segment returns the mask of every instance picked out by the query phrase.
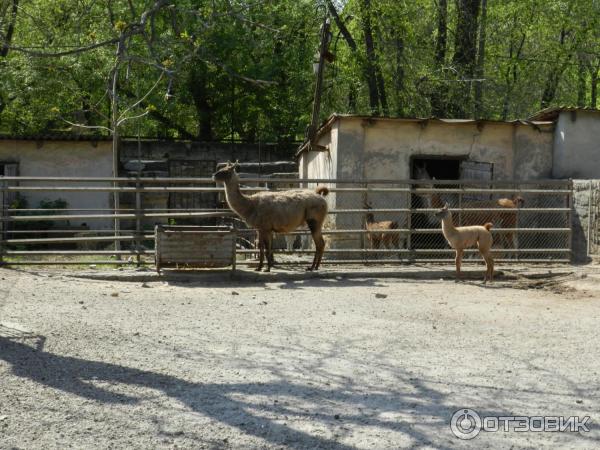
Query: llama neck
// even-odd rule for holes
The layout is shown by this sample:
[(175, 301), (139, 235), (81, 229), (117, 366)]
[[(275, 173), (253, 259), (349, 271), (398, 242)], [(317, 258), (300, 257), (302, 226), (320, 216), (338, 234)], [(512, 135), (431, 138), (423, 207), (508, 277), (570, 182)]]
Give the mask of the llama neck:
[(452, 215), (450, 213), (448, 216), (442, 219), (442, 229), (444, 236), (448, 237), (456, 233), (456, 229), (453, 223)]
[(230, 181), (225, 183), (225, 188), (226, 198), (227, 202), (231, 209), (243, 218), (246, 218), (249, 214), (252, 207), (250, 199), (245, 195), (241, 191), (239, 185), (239, 181), (235, 180)]

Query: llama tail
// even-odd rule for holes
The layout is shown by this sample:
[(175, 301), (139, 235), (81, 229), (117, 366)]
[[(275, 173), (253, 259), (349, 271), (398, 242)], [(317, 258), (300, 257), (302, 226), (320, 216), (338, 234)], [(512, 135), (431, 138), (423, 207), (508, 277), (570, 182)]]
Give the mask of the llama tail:
[(315, 191), (316, 193), (323, 196), (327, 196), (329, 192), (329, 190), (327, 187), (323, 186), (320, 186), (315, 189)]
[(489, 223), (484, 224), (484, 228), (489, 231), (490, 231), (490, 230), (493, 226), (493, 224), (488, 222)]

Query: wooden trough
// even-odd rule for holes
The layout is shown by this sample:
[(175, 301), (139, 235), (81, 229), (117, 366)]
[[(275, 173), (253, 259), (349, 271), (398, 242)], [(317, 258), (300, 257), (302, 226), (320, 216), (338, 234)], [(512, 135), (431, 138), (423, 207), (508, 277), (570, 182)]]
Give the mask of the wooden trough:
[(159, 274), (161, 269), (165, 267), (176, 268), (219, 268), (231, 266), (231, 270), (235, 272), (236, 264), (236, 233), (234, 228), (225, 226), (185, 226), (155, 225), (155, 261), (156, 269)]

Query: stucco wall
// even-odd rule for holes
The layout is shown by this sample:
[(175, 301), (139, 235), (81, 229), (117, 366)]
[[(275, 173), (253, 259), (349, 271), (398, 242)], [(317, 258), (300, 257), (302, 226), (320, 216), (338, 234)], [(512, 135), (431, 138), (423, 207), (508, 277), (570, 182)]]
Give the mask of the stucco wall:
[(556, 126), (556, 131), (554, 137), (554, 147), (553, 178), (598, 178), (600, 174), (600, 113), (588, 111), (564, 111), (559, 114)]
[[(112, 151), (110, 142), (102, 141), (93, 143), (89, 141), (44, 141), (0, 140), (0, 162), (17, 162), (20, 176), (61, 177), (110, 177), (112, 172)], [(32, 191), (21, 194), (28, 200), (29, 208), (37, 208), (41, 200), (54, 200), (61, 198), (68, 202), (68, 208), (84, 208), (103, 209), (111, 207), (111, 195), (107, 192), (90, 192), (86, 193), (76, 192), (36, 192)], [(111, 220), (84, 219), (69, 221), (70, 225), (80, 226), (83, 221), (93, 228), (111, 228)], [(21, 185), (44, 186), (59, 185), (64, 183), (56, 182), (20, 182)], [(98, 186), (104, 183), (81, 183), (80, 186)], [(71, 214), (82, 214), (85, 212), (74, 212)]]
[(410, 157), (421, 156), (446, 156), (461, 157), (473, 161), (489, 162), (494, 164), (494, 179), (521, 179), (544, 178), (549, 176), (552, 163), (552, 125), (544, 125), (537, 127), (516, 123), (498, 123), (488, 122), (478, 125), (474, 123), (449, 123), (434, 121), (421, 123), (409, 121), (379, 120), (367, 121), (360, 118), (342, 118), (340, 127), (338, 176), (350, 177), (406, 179), (410, 178)]

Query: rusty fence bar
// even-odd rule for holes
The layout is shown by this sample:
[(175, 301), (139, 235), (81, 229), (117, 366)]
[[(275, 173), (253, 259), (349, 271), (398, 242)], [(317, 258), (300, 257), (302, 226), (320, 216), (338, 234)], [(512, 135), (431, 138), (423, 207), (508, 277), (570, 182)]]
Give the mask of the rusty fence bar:
[[(568, 262), (571, 256), (572, 210), (572, 183), (567, 180), (493, 181), (461, 180), (369, 180), (304, 179), (292, 181), (300, 186), (330, 185), (330, 212), (322, 233), (329, 240), (324, 261), (334, 264), (364, 263), (383, 264), (414, 262), (450, 262), (453, 254), (443, 239), (439, 224), (432, 215), (438, 210), (440, 198), (449, 203), (457, 226), (475, 215), (480, 222), (489, 216), (494, 223), (492, 232), (499, 245), (493, 249), (500, 261), (512, 257), (533, 262)], [(254, 230), (245, 227), (223, 203), (223, 189), (208, 178), (76, 177), (0, 177), (2, 208), (0, 219), (0, 264), (152, 264), (154, 234), (150, 232), (155, 223), (229, 223), (238, 227), (238, 264), (255, 264)], [(115, 195), (122, 196), (119, 209), (76, 205), (61, 209), (29, 208), (13, 208), (5, 203), (8, 192), (24, 198), (34, 195), (57, 196), (76, 193), (82, 196)], [(274, 249), (282, 258), (281, 264), (306, 263), (302, 258), (312, 254), (308, 230), (299, 230), (288, 234), (296, 239), (291, 251), (280, 241)], [(190, 196), (214, 195), (217, 201), (205, 207), (172, 207), (168, 199), (165, 205), (145, 204), (149, 196), (169, 196), (175, 193)], [(269, 190), (281, 190), (280, 184), (290, 185), (290, 179), (267, 178), (243, 178), (241, 190), (247, 193)], [(396, 223), (394, 228), (369, 231), (364, 223), (369, 212), (376, 220)], [(492, 201), (501, 197), (524, 196), (525, 204), (519, 207), (499, 207)], [(77, 259), (84, 256), (131, 257), (127, 260), (99, 260)], [(93, 221), (80, 229), (72, 224)], [(92, 223), (114, 223), (107, 228)], [(88, 183), (107, 183), (104, 187)], [(486, 200), (464, 200), (467, 198), (482, 198)], [(130, 206), (125, 200), (130, 195)], [(261, 186), (248, 186), (257, 182)], [(367, 201), (373, 205), (366, 209)]]

